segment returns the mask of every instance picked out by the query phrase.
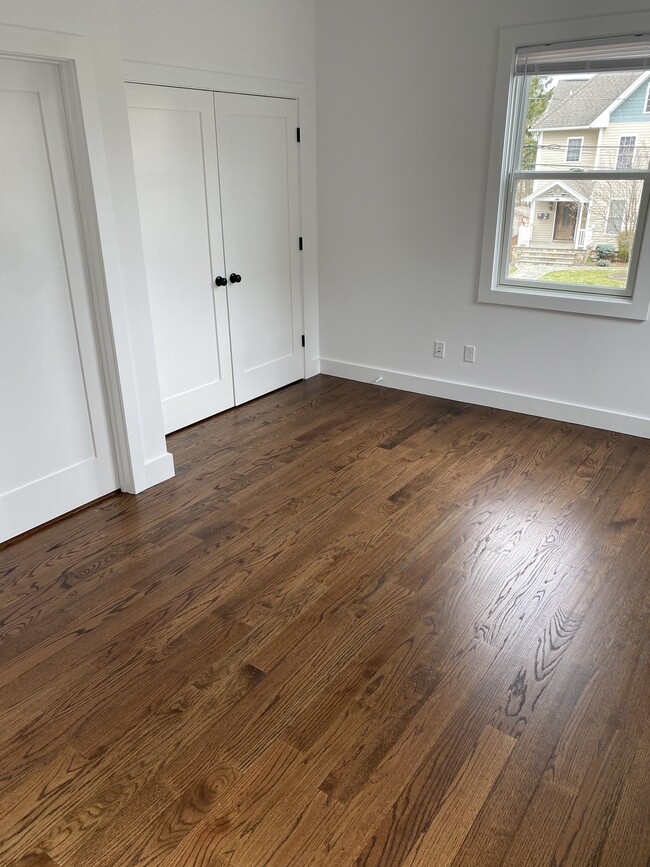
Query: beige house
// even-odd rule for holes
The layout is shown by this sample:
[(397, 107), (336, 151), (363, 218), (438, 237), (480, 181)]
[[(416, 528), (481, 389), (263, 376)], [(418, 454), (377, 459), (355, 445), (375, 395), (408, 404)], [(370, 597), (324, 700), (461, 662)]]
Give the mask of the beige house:
[[(650, 158), (650, 72), (602, 73), (587, 77), (563, 79), (558, 82), (547, 110), (533, 131), (539, 134), (536, 168), (546, 171), (557, 169), (558, 173), (575, 172), (588, 169), (647, 169)], [(623, 180), (585, 181), (564, 177), (560, 179), (535, 181), (531, 194), (522, 197), (521, 204), (529, 208), (529, 218), (518, 225), (515, 251), (518, 261), (576, 264), (584, 262), (597, 244), (610, 244), (617, 248), (621, 233), (632, 233), (635, 225), (642, 182)]]

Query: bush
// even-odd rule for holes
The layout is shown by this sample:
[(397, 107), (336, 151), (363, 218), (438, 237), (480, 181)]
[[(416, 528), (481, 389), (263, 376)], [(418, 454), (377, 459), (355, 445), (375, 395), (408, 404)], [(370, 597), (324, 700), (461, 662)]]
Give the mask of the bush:
[(607, 267), (611, 265), (611, 262), (607, 259), (605, 259), (601, 258), (597, 260), (595, 264), (599, 267)]
[(626, 263), (629, 262), (630, 254), (631, 239), (630, 235), (624, 232), (620, 232), (618, 236), (618, 259), (622, 262)]
[(596, 256), (598, 260), (611, 260), (615, 257), (616, 249), (614, 245), (608, 244), (600, 244), (595, 247)]

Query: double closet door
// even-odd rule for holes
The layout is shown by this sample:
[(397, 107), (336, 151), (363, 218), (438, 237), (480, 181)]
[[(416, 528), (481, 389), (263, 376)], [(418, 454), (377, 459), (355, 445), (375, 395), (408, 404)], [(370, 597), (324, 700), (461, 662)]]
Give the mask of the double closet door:
[(303, 378), (302, 320), (297, 125), (296, 100), (242, 95), (146, 85), (127, 85), (127, 93), (135, 171), (155, 344), (166, 432), (170, 432)]

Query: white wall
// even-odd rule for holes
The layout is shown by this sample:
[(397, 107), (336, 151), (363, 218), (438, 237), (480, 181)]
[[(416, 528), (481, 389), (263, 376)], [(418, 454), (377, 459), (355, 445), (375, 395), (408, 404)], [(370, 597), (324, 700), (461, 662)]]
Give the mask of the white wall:
[(122, 0), (118, 3), (123, 57), (128, 60), (216, 71), (233, 74), (314, 84), (314, 0), (194, 0)]
[[(476, 303), (499, 27), (611, 13), (611, 4), (601, 0), (489, 0), (352, 0), (318, 0), (316, 4), (321, 351), (323, 371), (370, 380), (383, 373), (384, 383), (650, 435), (650, 324)], [(447, 340), (447, 356), (443, 361), (432, 357), (434, 338)], [(465, 343), (477, 345), (476, 364), (461, 361)], [(633, 11), (639, 4), (625, 0), (617, 11)], [(415, 378), (403, 378), (391, 372), (414, 374)]]

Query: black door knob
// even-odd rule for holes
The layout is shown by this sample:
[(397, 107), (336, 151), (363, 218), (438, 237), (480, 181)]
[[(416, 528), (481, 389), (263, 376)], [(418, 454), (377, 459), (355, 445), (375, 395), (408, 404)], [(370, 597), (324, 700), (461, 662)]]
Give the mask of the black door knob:
[(221, 287), (226, 286), (228, 281), (225, 277), (217, 276), (215, 280), (215, 282), (216, 286)]
[(240, 283), (242, 279), (241, 276), (233, 272), (233, 273), (230, 274), (230, 282), (233, 283)]

